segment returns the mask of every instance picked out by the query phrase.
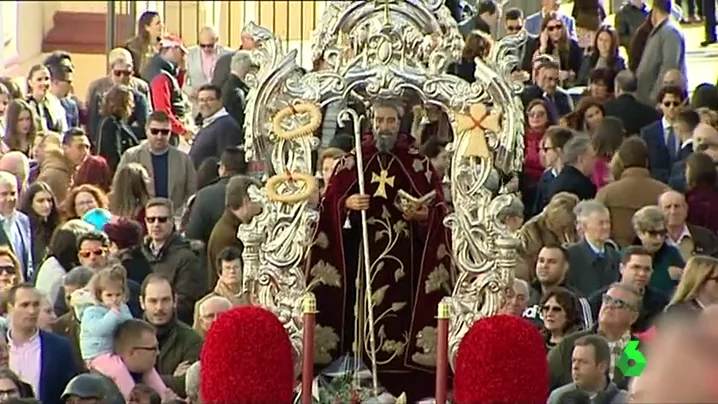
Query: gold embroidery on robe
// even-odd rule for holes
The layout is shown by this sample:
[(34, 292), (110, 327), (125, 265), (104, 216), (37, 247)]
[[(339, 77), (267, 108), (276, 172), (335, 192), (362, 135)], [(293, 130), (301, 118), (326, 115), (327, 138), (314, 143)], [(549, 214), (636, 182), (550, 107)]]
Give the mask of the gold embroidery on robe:
[(437, 249), (437, 260), (442, 260), (448, 253), (445, 243), (444, 245), (443, 243), (439, 245)]
[(423, 366), (432, 367), (436, 366), (436, 354), (437, 332), (437, 328), (426, 326), (416, 334), (416, 347), (424, 352), (415, 352), (412, 356), (413, 361)]
[(320, 232), (317, 236), (315, 243), (319, 248), (323, 249), (327, 249), (329, 246), (329, 241), (327, 236), (325, 232)]
[(339, 337), (332, 327), (316, 324), (315, 327), (314, 350), (314, 362), (318, 364), (329, 364), (332, 360), (332, 356), (329, 352), (336, 349), (339, 342)]
[(418, 173), (424, 170), (424, 166), (423, 162), (420, 159), (416, 158), (418, 159), (414, 159), (412, 166), (413, 166), (414, 171)]
[(323, 284), (332, 287), (341, 287), (341, 277), (338, 270), (333, 266), (320, 259), (311, 269), (310, 274), (313, 279), (307, 289), (310, 290), (318, 284)]
[(406, 333), (403, 335), (404, 341), (399, 341), (388, 339), (386, 333), (384, 325), (381, 325), (377, 333), (378, 342), (377, 340), (378, 349), (384, 352), (391, 354), (389, 358), (384, 360), (377, 360), (377, 365), (382, 365), (387, 364), (404, 353), (409, 339)]
[(450, 285), (450, 274), (442, 262), (429, 274), (428, 278), (425, 283), (425, 293), (428, 294), (438, 291), (442, 289), (451, 295), (452, 291)]

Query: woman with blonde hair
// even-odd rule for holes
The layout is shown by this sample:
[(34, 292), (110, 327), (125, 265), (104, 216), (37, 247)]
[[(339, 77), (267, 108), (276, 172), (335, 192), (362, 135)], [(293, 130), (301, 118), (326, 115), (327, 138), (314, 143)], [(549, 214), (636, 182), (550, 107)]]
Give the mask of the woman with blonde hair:
[(701, 255), (696, 255), (688, 260), (678, 285), (675, 290), (674, 294), (665, 311), (666, 316), (692, 317), (696, 317), (708, 306), (718, 303), (718, 259), (712, 257)]
[(151, 180), (146, 170), (142, 165), (135, 163), (131, 163), (119, 169), (114, 177), (112, 188), (114, 191), (108, 195), (109, 201), (109, 209), (113, 215), (135, 220), (143, 225), (143, 230), (145, 221), (144, 210), (145, 203), (150, 199), (150, 193), (148, 187), (151, 182)]

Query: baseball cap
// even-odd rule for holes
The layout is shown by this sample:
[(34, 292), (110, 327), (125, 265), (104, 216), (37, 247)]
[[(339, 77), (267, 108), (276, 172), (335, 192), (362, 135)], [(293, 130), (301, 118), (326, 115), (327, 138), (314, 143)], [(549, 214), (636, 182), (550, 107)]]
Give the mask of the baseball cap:
[(166, 35), (161, 38), (159, 44), (161, 48), (171, 48), (178, 47), (187, 54), (188, 50), (183, 43), (182, 39), (178, 36), (174, 35)]

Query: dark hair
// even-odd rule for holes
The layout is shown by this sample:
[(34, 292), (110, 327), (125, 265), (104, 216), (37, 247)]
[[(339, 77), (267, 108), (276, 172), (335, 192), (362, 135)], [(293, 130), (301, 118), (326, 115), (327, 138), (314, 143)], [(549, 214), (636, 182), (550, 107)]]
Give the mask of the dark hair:
[(477, 8), (477, 16), (482, 15), (480, 14), (488, 13), (492, 15), (497, 13), (497, 6), (494, 0), (481, 0)]
[(718, 180), (718, 173), (714, 162), (711, 157), (704, 153), (700, 152), (696, 152), (689, 156), (686, 162), (686, 181), (689, 190), (701, 186), (714, 186)]
[(219, 177), (218, 169), (220, 160), (216, 157), (212, 156), (211, 157), (205, 158), (199, 166), (196, 171), (197, 177), (197, 189), (199, 190), (209, 185), (213, 181)]
[(677, 122), (685, 123), (688, 127), (688, 130), (692, 132), (701, 122), (701, 118), (699, 113), (693, 109), (689, 108), (683, 108), (679, 113), (676, 119)]
[(53, 65), (47, 65), (51, 80), (58, 81), (69, 81), (72, 71), (68, 66), (57, 64)]
[(522, 10), (516, 7), (514, 7), (505, 11), (505, 20), (515, 20), (522, 19), (524, 15)]
[(150, 127), (149, 126), (152, 122), (163, 123), (168, 123), (170, 122), (169, 115), (164, 111), (158, 110), (154, 110), (156, 111), (151, 112), (147, 119), (146, 124), (146, 126)]
[(430, 137), (421, 147), (421, 154), (429, 158), (434, 158), (438, 156), (445, 148), (447, 144), (447, 142), (438, 138), (434, 137)]
[(0, 77), (0, 83), (4, 85), (8, 91), (9, 96), (12, 100), (25, 98), (24, 97), (23, 93), (19, 86), (12, 78), (6, 77)]
[(106, 93), (102, 99), (100, 114), (107, 117), (128, 118), (132, 113), (134, 102), (134, 97), (130, 88), (124, 85), (121, 84), (115, 85)]
[(672, 5), (673, 1), (671, 0), (653, 0), (651, 10), (658, 10), (664, 13), (669, 14), (671, 13), (672, 9)]
[(604, 68), (596, 68), (591, 71), (589, 79), (589, 83), (601, 83), (606, 86), (609, 93), (614, 93), (615, 89), (614, 75), (610, 69)]
[[(541, 23), (541, 32), (547, 29), (548, 26), (551, 21), (556, 21), (562, 24), (562, 37), (558, 42), (560, 65), (565, 66), (569, 64), (569, 54), (570, 40), (567, 27), (566, 27), (560, 14), (556, 11), (552, 11), (543, 16)], [(549, 54), (554, 54), (554, 41), (549, 41), (545, 52)]]
[(219, 273), (221, 270), (221, 266), (222, 262), (230, 262), (236, 260), (242, 261), (242, 251), (238, 248), (229, 246), (231, 247), (226, 247), (221, 250), (217, 257), (217, 269)]
[[(488, 56), (491, 47), (492, 41), (491, 37), (489, 35), (477, 30), (470, 32), (466, 37), (465, 44), (462, 53), (462, 60), (473, 62), (476, 57), (483, 59)], [(477, 18), (479, 18), (477, 13)]]
[(161, 404), (162, 402), (161, 395), (152, 388), (145, 384), (140, 383), (134, 386), (130, 393), (130, 399), (134, 399), (139, 402), (145, 401), (139, 399), (147, 399), (149, 402), (149, 404)]
[(77, 249), (79, 250), (82, 244), (86, 241), (96, 241), (102, 243), (103, 246), (106, 247), (109, 245), (109, 240), (105, 233), (100, 232), (96, 231), (92, 231), (85, 233), (81, 234), (77, 239)]
[[(609, 53), (608, 60), (606, 60), (606, 64), (612, 67), (619, 55), (619, 39), (617, 31), (611, 25), (605, 24), (600, 26), (594, 35), (594, 38), (592, 50), (590, 57), (590, 66), (596, 66), (600, 55), (597, 44), (599, 35), (602, 33), (608, 34), (611, 38), (611, 46)], [(612, 82), (613, 78), (610, 79)]]
[(8, 104), (6, 112), (6, 130), (4, 136), (4, 141), (11, 150), (25, 151), (21, 150), (21, 144), (18, 131), (18, 123), (20, 115), (23, 111), (27, 111), (29, 113), (31, 121), (29, 131), (26, 138), (27, 143), (29, 147), (33, 146), (38, 131), (39, 123), (39, 119), (36, 113), (29, 103), (19, 98), (13, 100)]
[(622, 257), (621, 262), (623, 264), (627, 264), (633, 256), (652, 256), (652, 254), (642, 246), (633, 245), (635, 246), (629, 246), (624, 249), (622, 253)]
[(686, 101), (687, 95), (686, 90), (680, 86), (670, 85), (666, 85), (661, 88), (658, 93), (656, 100), (657, 103), (660, 104), (662, 103), (666, 95), (672, 95), (678, 98), (682, 101)]
[(66, 51), (61, 50), (54, 51), (44, 59), (43, 64), (50, 69), (60, 66), (67, 68), (71, 71), (73, 70), (68, 68), (71, 67), (62, 63), (65, 61), (72, 63), (72, 58), (70, 53)]
[(587, 111), (591, 108), (598, 108), (601, 112), (604, 117), (606, 116), (605, 110), (603, 106), (602, 102), (595, 98), (591, 97), (583, 97), (579, 102), (576, 107), (575, 111), (575, 118), (576, 120), (574, 129), (579, 131), (583, 131), (586, 124), (585, 115)]
[(143, 298), (146, 296), (146, 290), (149, 285), (155, 283), (167, 283), (170, 287), (172, 291), (173, 298), (175, 293), (172, 283), (169, 278), (164, 275), (157, 273), (149, 273), (144, 280), (141, 285), (140, 297)]
[(63, 145), (70, 145), (75, 138), (80, 137), (86, 137), (87, 135), (85, 131), (82, 128), (78, 127), (73, 127), (64, 132), (62, 140)]
[(703, 107), (709, 108), (711, 110), (718, 111), (718, 88), (714, 85), (707, 83), (702, 83), (695, 88), (690, 98), (691, 98), (690, 103), (692, 108), (697, 109)]
[(245, 202), (249, 199), (248, 187), (255, 182), (249, 177), (238, 175), (231, 177), (226, 187), (225, 206), (227, 209), (236, 210), (243, 206)]
[(542, 249), (546, 249), (559, 250), (563, 256), (564, 262), (568, 263), (570, 261), (570, 257), (568, 252), (567, 249), (559, 244), (555, 244), (551, 243), (543, 246)]
[(340, 149), (346, 153), (347, 153), (354, 149), (355, 145), (355, 140), (353, 136), (348, 134), (338, 134), (329, 142), (329, 147), (334, 147)]
[(11, 306), (15, 304), (16, 299), (16, 295), (19, 290), (24, 289), (37, 290), (31, 283), (20, 283), (10, 287), (7, 291), (6, 298), (6, 306)]
[(227, 147), (222, 153), (220, 157), (220, 162), (221, 164), (227, 172), (226, 174), (246, 174), (247, 170), (247, 165), (244, 148), (240, 147)]
[(48, 256), (54, 257), (67, 272), (79, 265), (78, 252), (78, 235), (70, 229), (64, 229), (60, 227), (55, 230), (55, 231), (50, 240), (48, 247)]
[(619, 160), (624, 169), (633, 167), (640, 168), (648, 168), (648, 162), (649, 152), (648, 147), (644, 140), (636, 136), (631, 136), (622, 142), (617, 151)]
[(604, 118), (596, 130), (593, 140), (594, 147), (598, 155), (610, 159), (618, 149), (624, 140), (626, 130), (623, 124), (623, 121), (615, 117), (609, 116)]
[(565, 334), (578, 330), (583, 321), (581, 317), (581, 312), (579, 309), (580, 303), (576, 295), (568, 289), (561, 287), (557, 287), (552, 289), (542, 297), (539, 304), (541, 308), (553, 297), (563, 309), (566, 315), (566, 322), (562, 331)]
[(159, 17), (159, 13), (152, 11), (144, 11), (140, 16), (137, 23), (137, 35), (143, 42), (148, 43), (150, 42), (149, 34), (146, 28), (150, 25), (152, 21), (155, 17)]
[(635, 72), (641, 60), (649, 37), (654, 28), (650, 13), (634, 34), (630, 42), (628, 49), (628, 69), (633, 72)]
[(575, 389), (567, 391), (560, 395), (556, 404), (592, 404), (592, 400), (586, 391), (580, 390)]
[[(20, 398), (14, 397), (3, 401), (3, 404), (42, 404), (42, 402), (37, 399), (30, 397), (24, 397)], [(21, 389), (19, 390), (22, 390), (22, 386)], [(29, 393), (24, 393), (27, 394)]]
[(8, 368), (0, 368), (0, 379), (8, 379), (12, 381), (18, 391), (21, 398), (11, 398), (3, 400), (3, 404), (12, 402), (19, 403), (39, 403), (39, 401), (33, 399), (33, 393), (31, 388), (28, 392), (25, 384), (15, 372)]
[(213, 84), (203, 84), (197, 91), (197, 95), (199, 92), (206, 91), (212, 91), (215, 93), (215, 97), (219, 100), (221, 100), (222, 96), (222, 92), (221, 88)]
[(603, 337), (595, 334), (591, 334), (579, 338), (574, 342), (574, 347), (579, 346), (583, 347), (590, 346), (594, 347), (594, 358), (596, 364), (600, 363), (604, 363), (610, 364), (611, 358), (611, 351), (608, 344), (607, 340)]
[(174, 216), (174, 206), (171, 200), (167, 198), (156, 197), (149, 200), (145, 205), (146, 210), (153, 207), (160, 206), (167, 208), (169, 210), (170, 216)]
[(558, 149), (563, 149), (566, 143), (575, 136), (575, 132), (569, 128), (565, 128), (560, 126), (550, 126), (545, 133), (542, 139), (543, 141), (548, 140), (551, 142), (551, 146)]
[[(552, 112), (552, 110), (549, 106), (547, 101), (543, 99), (534, 99), (529, 103), (525, 109), (526, 117), (532, 108), (538, 105), (542, 106), (546, 114), (547, 120), (547, 126), (551, 126), (556, 124), (556, 118)], [(528, 122), (528, 120), (525, 121)]]
[[(45, 182), (37, 181), (32, 184), (22, 195), (22, 200), (20, 204), (19, 210), (24, 213), (29, 217), (31, 225), (33, 238), (47, 245), (54, 231), (60, 223), (60, 212), (54, 195), (51, 189)], [(39, 216), (32, 207), (35, 196), (42, 191), (50, 194), (52, 206), (49, 215), (46, 220)], [(42, 257), (36, 257), (39, 259)]]

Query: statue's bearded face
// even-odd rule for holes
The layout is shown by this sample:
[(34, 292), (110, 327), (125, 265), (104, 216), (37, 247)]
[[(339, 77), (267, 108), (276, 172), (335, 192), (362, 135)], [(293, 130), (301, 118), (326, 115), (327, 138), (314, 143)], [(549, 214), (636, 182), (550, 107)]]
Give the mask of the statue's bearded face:
[(380, 152), (388, 152), (393, 149), (397, 139), (399, 131), (400, 121), (398, 111), (391, 107), (375, 107), (373, 114), (373, 132), (375, 145)]

